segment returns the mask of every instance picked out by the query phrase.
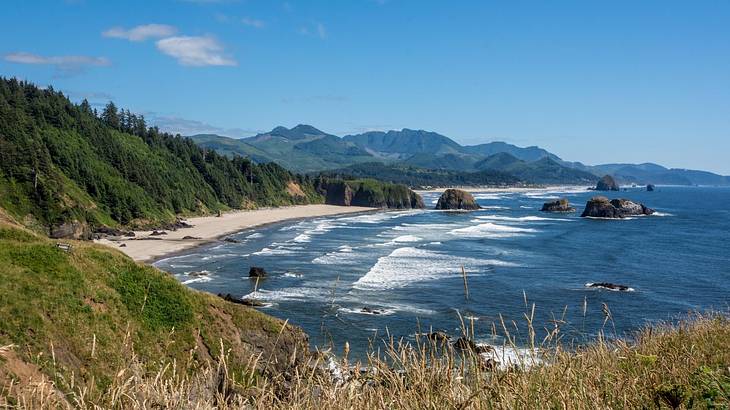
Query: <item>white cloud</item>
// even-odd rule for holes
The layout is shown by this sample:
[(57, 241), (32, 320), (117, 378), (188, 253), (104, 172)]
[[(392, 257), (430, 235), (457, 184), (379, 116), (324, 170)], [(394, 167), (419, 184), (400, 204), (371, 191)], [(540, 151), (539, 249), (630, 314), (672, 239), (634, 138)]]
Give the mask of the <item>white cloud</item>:
[(319, 37), (321, 39), (327, 39), (327, 31), (325, 26), (321, 23), (317, 22), (309, 26), (305, 26), (299, 29), (300, 34)]
[(10, 62), (20, 64), (43, 65), (48, 65), (52, 66), (60, 73), (64, 75), (72, 75), (83, 71), (85, 67), (92, 66), (111, 66), (110, 60), (104, 57), (78, 56), (43, 56), (31, 53), (24, 52), (8, 53), (4, 56), (4, 60)]
[(224, 54), (224, 48), (215, 38), (208, 36), (201, 37), (197, 36), (178, 36), (158, 40), (156, 43), (157, 48), (163, 53), (175, 58), (181, 65), (192, 66), (234, 66), (238, 64), (235, 60)]
[(241, 19), (241, 22), (245, 25), (256, 28), (262, 28), (266, 25), (264, 21), (251, 18), (247, 17), (245, 17)]
[(161, 24), (148, 24), (144, 25), (140, 25), (129, 29), (125, 29), (120, 27), (114, 27), (103, 32), (102, 35), (106, 37), (124, 39), (137, 42), (139, 41), (143, 41), (149, 38), (160, 38), (173, 36), (177, 33), (177, 29), (173, 26)]
[(225, 128), (213, 125), (200, 121), (187, 119), (172, 115), (167, 115), (154, 112), (145, 112), (144, 114), (150, 124), (155, 125), (163, 131), (188, 136), (198, 134), (214, 134), (226, 136), (234, 138), (239, 138), (265, 132), (261, 130), (234, 128)]

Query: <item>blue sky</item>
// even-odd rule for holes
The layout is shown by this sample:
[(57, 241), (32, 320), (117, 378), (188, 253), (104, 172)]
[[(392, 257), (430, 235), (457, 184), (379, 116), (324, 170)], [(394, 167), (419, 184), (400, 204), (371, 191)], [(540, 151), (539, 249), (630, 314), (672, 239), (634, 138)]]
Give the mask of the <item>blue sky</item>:
[(467, 145), (501, 139), (519, 145), (541, 145), (565, 159), (590, 163), (651, 161), (674, 167), (699, 168), (730, 175), (730, 1), (479, 1), (355, 0), (305, 1), (221, 0), (117, 1), (63, 0), (13, 1), (4, 1), (0, 43), (0, 76), (15, 76), (65, 91), (76, 101), (84, 97), (101, 104), (110, 99), (152, 119), (162, 126), (185, 133), (207, 131), (243, 137), (278, 126), (306, 123), (339, 135), (374, 129), (416, 128), (437, 131)]

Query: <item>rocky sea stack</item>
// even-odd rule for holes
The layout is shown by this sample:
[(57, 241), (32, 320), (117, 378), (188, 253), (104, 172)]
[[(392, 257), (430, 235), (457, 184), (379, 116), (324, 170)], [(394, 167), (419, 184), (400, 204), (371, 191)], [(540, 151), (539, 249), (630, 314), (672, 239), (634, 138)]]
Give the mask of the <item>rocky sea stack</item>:
[(576, 210), (569, 202), (567, 198), (561, 198), (561, 199), (554, 201), (544, 203), (544, 204), (541, 210), (543, 212), (575, 212)]
[(250, 267), (249, 273), (249, 277), (256, 278), (262, 278), (267, 276), (267, 273), (263, 268), (259, 267)]
[(646, 188), (647, 191), (649, 192), (653, 192), (655, 189), (655, 185), (653, 184), (648, 184)]
[(476, 210), (480, 208), (473, 196), (469, 193), (465, 191), (457, 189), (447, 189), (441, 196), (438, 201), (435, 209), (440, 210)]
[(586, 207), (581, 217), (608, 218), (623, 218), (631, 216), (646, 215), (654, 214), (654, 210), (645, 206), (645, 205), (633, 202), (627, 199), (615, 199), (611, 200), (602, 196), (597, 196), (592, 198), (587, 202)]
[(606, 175), (600, 179), (597, 184), (595, 188), (596, 191), (619, 191), (620, 189), (618, 185), (613, 177), (609, 175)]

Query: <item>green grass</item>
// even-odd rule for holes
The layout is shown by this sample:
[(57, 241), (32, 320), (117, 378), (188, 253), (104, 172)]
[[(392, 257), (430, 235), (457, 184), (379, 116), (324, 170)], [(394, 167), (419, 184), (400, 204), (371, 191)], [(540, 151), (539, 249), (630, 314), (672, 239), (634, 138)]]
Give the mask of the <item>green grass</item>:
[[(188, 289), (171, 276), (150, 266), (138, 264), (117, 251), (97, 245), (74, 241), (72, 251), (66, 252), (56, 247), (56, 242), (38, 236), (24, 229), (0, 222), (0, 337), (0, 347), (12, 344), (22, 360), (35, 366), (56, 382), (63, 392), (72, 388), (70, 380), (75, 380), (74, 385), (105, 389), (118, 371), (129, 363), (133, 346), (136, 357), (155, 370), (162, 363), (184, 362), (191, 371), (222, 352), (221, 346), (237, 360), (230, 368), (239, 375), (263, 370), (248, 365), (250, 357), (260, 354), (282, 360), (298, 346), (298, 354), (303, 353), (304, 334), (297, 327), (284, 327), (282, 322), (252, 309), (226, 302), (215, 296)], [(13, 377), (0, 367), (0, 386), (4, 377)], [(276, 338), (281, 338), (283, 345), (273, 349)], [(269, 371), (281, 369), (278, 364), (271, 364)]]

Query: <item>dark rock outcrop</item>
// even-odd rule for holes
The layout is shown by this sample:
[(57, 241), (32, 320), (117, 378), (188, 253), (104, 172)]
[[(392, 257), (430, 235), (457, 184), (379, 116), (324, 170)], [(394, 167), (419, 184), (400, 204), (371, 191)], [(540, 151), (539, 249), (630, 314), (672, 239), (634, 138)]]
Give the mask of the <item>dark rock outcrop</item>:
[(94, 239), (100, 239), (108, 237), (134, 237), (135, 233), (132, 231), (126, 231), (106, 226), (99, 226), (94, 229), (94, 233), (93, 235)]
[(266, 277), (267, 273), (263, 268), (259, 267), (250, 267), (249, 273), (249, 277), (255, 277), (253, 278), (260, 277)]
[(606, 175), (600, 179), (597, 184), (595, 188), (596, 191), (618, 191), (620, 190), (619, 186), (616, 182), (613, 177), (609, 175)]
[(472, 340), (462, 336), (454, 342), (454, 348), (464, 351), (469, 351), (477, 354), (488, 353), (494, 349), (490, 346), (478, 345)]
[(231, 303), (243, 305), (251, 307), (261, 307), (266, 305), (258, 300), (253, 299), (249, 299), (237, 298), (233, 296), (229, 293), (224, 295), (225, 294), (218, 293), (218, 296), (226, 301)]
[(465, 191), (457, 189), (447, 189), (441, 196), (438, 201), (435, 209), (440, 210), (476, 210), (480, 208), (473, 196), (469, 193)]
[(161, 227), (161, 229), (172, 230), (170, 231), (175, 231), (178, 229), (188, 228), (192, 228), (194, 226), (189, 224), (183, 220), (179, 218), (177, 218), (175, 222), (166, 224)]
[(446, 333), (442, 331), (435, 331), (425, 335), (427, 339), (439, 343), (444, 343), (449, 341), (450, 340), (450, 336)]
[(544, 204), (541, 210), (543, 212), (574, 212), (577, 210), (569, 204), (568, 199), (563, 198), (558, 200), (544, 203)]
[(65, 239), (88, 240), (92, 240), (92, 232), (88, 224), (75, 220), (73, 221), (65, 222), (61, 224), (55, 225), (50, 228), (49, 236), (54, 239)]
[(655, 185), (653, 184), (648, 184), (646, 188), (647, 191), (650, 192), (654, 191), (655, 189)]
[(642, 204), (633, 202), (627, 199), (615, 199), (611, 200), (602, 196), (597, 196), (592, 198), (587, 202), (586, 207), (581, 217), (610, 218), (623, 218), (631, 216), (646, 215), (652, 215), (655, 211)]
[(610, 290), (617, 291), (631, 291), (634, 289), (625, 285), (616, 284), (605, 282), (598, 283), (588, 283), (584, 286), (591, 288), (597, 288)]
[(186, 235), (181, 239), (186, 240), (196, 240), (203, 239), (199, 237)]
[(152, 231), (150, 235), (153, 236), (159, 236), (165, 235), (169, 234), (165, 231), (161, 231), (155, 230), (153, 231)]

